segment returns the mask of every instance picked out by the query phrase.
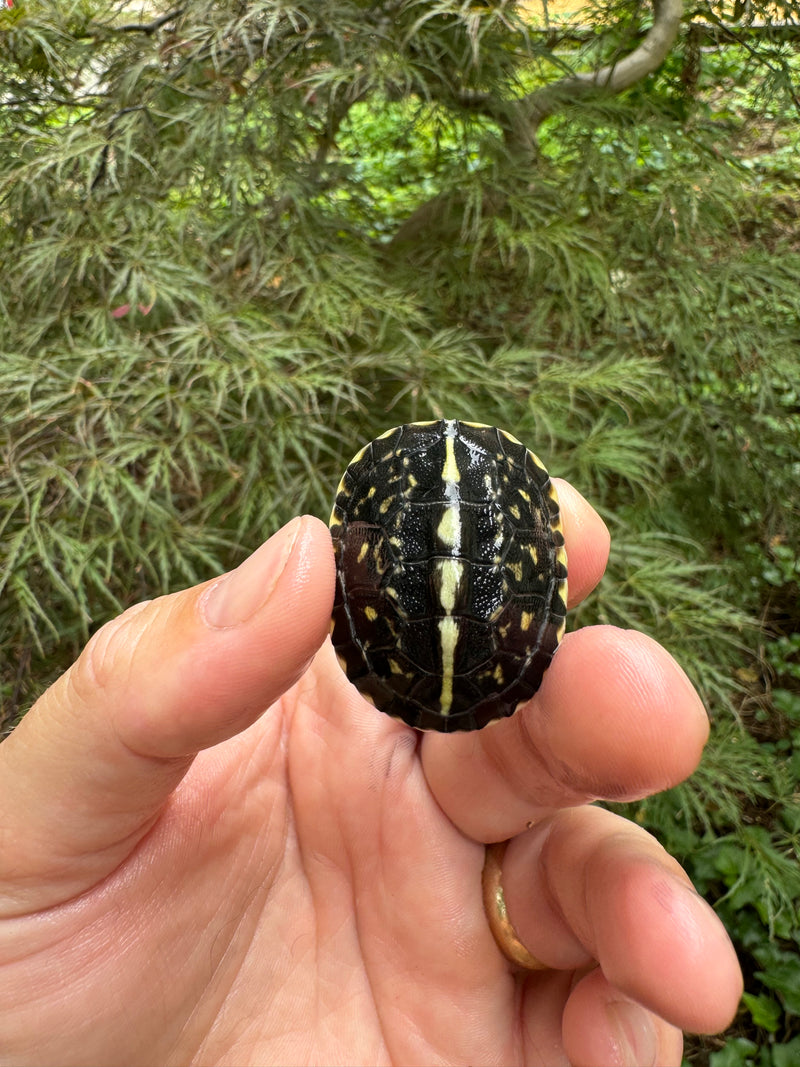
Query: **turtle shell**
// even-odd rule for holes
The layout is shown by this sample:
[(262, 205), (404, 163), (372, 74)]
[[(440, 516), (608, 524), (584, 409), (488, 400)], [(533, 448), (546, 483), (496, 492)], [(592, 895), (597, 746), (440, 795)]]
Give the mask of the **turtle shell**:
[(330, 521), (337, 575), (331, 639), (347, 677), (378, 709), (418, 729), (448, 732), (479, 729), (512, 713), (536, 692), (565, 630), (567, 579), (566, 559), (557, 496), (542, 462), (511, 434), (493, 427), (454, 419), (399, 425), (365, 446), (353, 459), (340, 481)]

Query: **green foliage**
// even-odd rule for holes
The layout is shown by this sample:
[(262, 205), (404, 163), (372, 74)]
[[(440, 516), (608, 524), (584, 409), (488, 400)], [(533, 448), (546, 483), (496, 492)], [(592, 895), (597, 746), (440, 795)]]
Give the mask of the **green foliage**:
[(628, 809), (682, 858), (735, 937), (748, 977), (742, 1013), (726, 1046), (693, 1048), (695, 1062), (780, 1067), (798, 1052), (800, 971), (798, 778), (800, 774), (800, 640), (798, 636), (800, 425), (800, 261), (790, 79), (798, 64), (780, 37), (695, 56), (686, 37), (660, 71), (622, 96), (569, 102), (531, 132), (527, 155), (508, 131), (519, 99), (561, 72), (627, 50), (643, 26), (639, 4), (618, 2), (598, 10), (597, 33), (583, 50), (565, 41), (555, 50), (526, 30), (514, 3), (190, 0), (178, 8), (97, 0), (17, 0), (0, 18), (0, 413), (0, 633), (6, 654), (0, 684), (7, 727), (105, 619), (132, 602), (218, 574), (300, 509), (326, 516), (339, 474), (362, 441), (401, 421), (447, 415), (507, 426), (593, 501), (611, 526), (614, 547), (607, 577), (574, 619), (645, 629), (672, 650), (704, 695), (713, 721), (712, 744), (691, 782)]
[(789, 1042), (758, 1047), (754, 1041), (739, 1037), (730, 1040), (723, 1049), (710, 1055), (709, 1062), (710, 1067), (793, 1067), (800, 1053), (800, 1038), (794, 1038)]

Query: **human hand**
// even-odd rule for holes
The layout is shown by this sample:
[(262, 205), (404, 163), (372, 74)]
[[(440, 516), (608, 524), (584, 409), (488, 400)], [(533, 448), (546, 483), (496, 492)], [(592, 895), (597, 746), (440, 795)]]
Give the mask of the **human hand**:
[[(714, 1032), (734, 1014), (742, 983), (733, 949), (712, 910), (695, 894), (678, 866), (644, 830), (586, 802), (644, 796), (674, 784), (694, 769), (708, 732), (705, 712), (682, 671), (659, 645), (637, 633), (599, 626), (568, 634), (535, 699), (513, 717), (471, 735), (421, 735), (375, 711), (346, 681), (326, 639), (333, 592), (333, 555), (325, 526), (308, 517), (291, 522), (231, 575), (132, 609), (97, 633), (75, 665), (40, 700), (0, 749), (0, 1062), (19, 1064), (334, 1064), (680, 1064), (683, 1029)], [(603, 523), (576, 492), (559, 485), (570, 566), (571, 604), (587, 594), (603, 572), (609, 543)], [(510, 839), (501, 875), (510, 917), (527, 948), (547, 969), (517, 972), (499, 951), (487, 922), (480, 890), (486, 843)]]

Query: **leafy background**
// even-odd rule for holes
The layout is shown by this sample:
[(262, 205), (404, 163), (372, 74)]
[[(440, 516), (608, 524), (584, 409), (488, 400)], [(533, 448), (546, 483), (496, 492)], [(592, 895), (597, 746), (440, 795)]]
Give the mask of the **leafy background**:
[[(192, 0), (175, 7), (90, 0), (7, 0), (0, 13), (0, 506), (0, 694), (6, 731), (104, 620), (136, 601), (207, 578), (235, 564), (290, 516), (304, 509), (326, 518), (341, 470), (360, 444), (398, 422), (445, 415), (486, 421), (510, 429), (596, 504), (613, 531), (608, 575), (571, 625), (601, 621), (645, 630), (668, 646), (702, 691), (714, 727), (703, 765), (688, 783), (625, 810), (675, 852), (725, 921), (743, 961), (747, 992), (730, 1033), (686, 1044), (692, 1064), (781, 1067), (800, 1060), (800, 753), (798, 479), (800, 472), (800, 265), (796, 40), (784, 29), (798, 21), (793, 4), (730, 10), (703, 1), (687, 14), (683, 33), (663, 68), (622, 95), (568, 100), (531, 131), (530, 153), (512, 151), (497, 118), (465, 105), (467, 93), (513, 100), (570, 69), (609, 60), (646, 29), (649, 9), (629, 0), (610, 0), (581, 11), (582, 34), (513, 3), (283, 3)], [(736, 31), (715, 40), (709, 32), (722, 21)]]

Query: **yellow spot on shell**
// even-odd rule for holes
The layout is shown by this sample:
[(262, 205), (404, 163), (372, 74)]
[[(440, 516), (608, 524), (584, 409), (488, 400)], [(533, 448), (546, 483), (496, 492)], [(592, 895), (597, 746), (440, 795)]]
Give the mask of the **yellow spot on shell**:
[(522, 579), (523, 571), (521, 562), (517, 561), (517, 562), (507, 564), (508, 569), (514, 577), (516, 581), (520, 582)]
[(378, 618), (378, 614), (375, 608), (371, 606), (367, 606), (364, 610), (366, 618), (371, 622), (373, 622)]
[(530, 627), (533, 620), (533, 614), (527, 611), (523, 611), (521, 617), (520, 623), (522, 631), (527, 631)]

